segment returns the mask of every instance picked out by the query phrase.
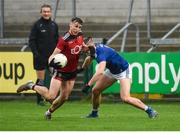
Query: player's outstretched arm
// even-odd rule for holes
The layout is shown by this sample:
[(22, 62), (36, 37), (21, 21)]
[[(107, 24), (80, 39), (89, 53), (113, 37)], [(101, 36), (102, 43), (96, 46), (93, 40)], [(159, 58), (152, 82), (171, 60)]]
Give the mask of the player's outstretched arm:
[(87, 69), (88, 67), (92, 62), (93, 58), (91, 56), (87, 56), (84, 61), (82, 67), (83, 69)]
[(88, 68), (88, 67), (91, 63), (92, 61), (90, 56), (87, 56), (84, 61), (82, 66), (80, 67), (82, 68), (77, 68), (76, 73), (80, 73), (84, 71), (84, 70)]

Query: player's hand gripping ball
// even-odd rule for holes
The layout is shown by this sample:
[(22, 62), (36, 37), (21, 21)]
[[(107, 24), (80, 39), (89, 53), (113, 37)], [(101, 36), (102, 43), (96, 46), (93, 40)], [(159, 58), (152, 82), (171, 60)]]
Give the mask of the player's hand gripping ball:
[(62, 68), (66, 66), (67, 64), (67, 58), (64, 54), (58, 53), (60, 54), (56, 54), (50, 62), (49, 65), (50, 66), (56, 69)]

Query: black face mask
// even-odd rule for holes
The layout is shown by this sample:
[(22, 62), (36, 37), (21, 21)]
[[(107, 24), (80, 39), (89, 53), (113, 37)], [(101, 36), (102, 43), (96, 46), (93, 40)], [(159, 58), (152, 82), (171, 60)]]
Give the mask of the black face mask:
[(95, 58), (95, 47), (91, 46), (89, 48), (90, 52), (90, 56), (93, 58)]

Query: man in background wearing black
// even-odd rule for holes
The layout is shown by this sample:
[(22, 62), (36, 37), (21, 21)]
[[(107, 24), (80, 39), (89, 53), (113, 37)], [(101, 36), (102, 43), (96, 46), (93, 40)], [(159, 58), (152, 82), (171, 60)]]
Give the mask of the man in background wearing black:
[[(51, 20), (52, 10), (51, 6), (49, 5), (45, 4), (41, 6), (40, 15), (41, 13), (41, 18), (35, 22), (31, 30), (29, 38), (29, 45), (33, 54), (33, 64), (34, 68), (36, 71), (37, 77), (36, 84), (42, 86), (44, 85), (44, 82), (46, 69), (48, 66), (48, 59), (50, 55), (51, 55), (55, 48), (58, 40), (58, 28), (57, 24), (53, 21)], [(42, 97), (37, 92), (37, 104), (40, 105), (44, 105), (44, 102)]]

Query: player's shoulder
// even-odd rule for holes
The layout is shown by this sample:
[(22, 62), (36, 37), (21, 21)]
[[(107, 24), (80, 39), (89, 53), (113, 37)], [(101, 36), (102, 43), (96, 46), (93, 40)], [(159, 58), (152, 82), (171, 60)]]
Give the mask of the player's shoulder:
[(75, 39), (82, 36), (83, 38), (83, 33), (81, 32), (76, 35), (72, 35), (68, 32), (67, 32), (63, 35), (62, 39), (65, 41), (69, 41), (73, 39)]
[(95, 43), (95, 47), (97, 48), (101, 48), (100, 49), (105, 47), (105, 45), (101, 43)]
[(61, 37), (64, 41), (68, 41), (71, 37), (70, 33), (68, 32), (67, 32)]

